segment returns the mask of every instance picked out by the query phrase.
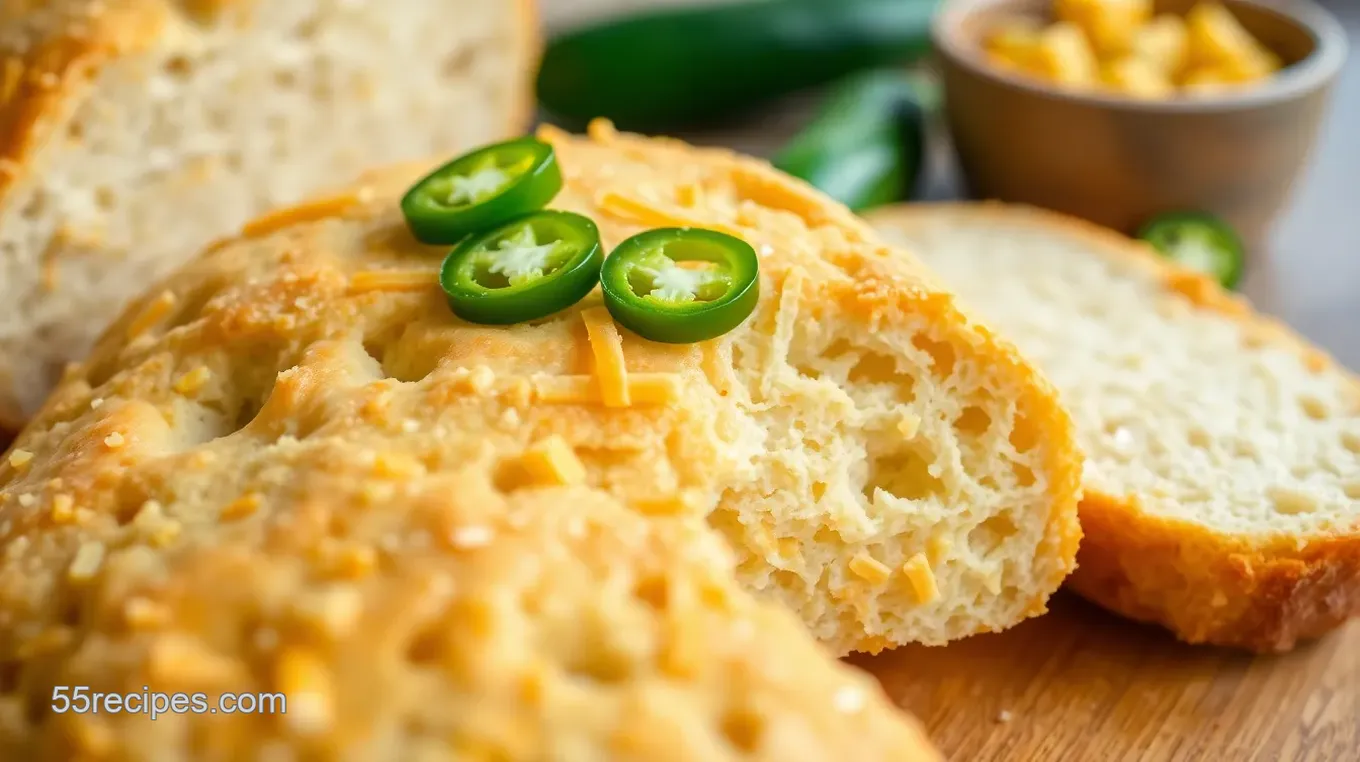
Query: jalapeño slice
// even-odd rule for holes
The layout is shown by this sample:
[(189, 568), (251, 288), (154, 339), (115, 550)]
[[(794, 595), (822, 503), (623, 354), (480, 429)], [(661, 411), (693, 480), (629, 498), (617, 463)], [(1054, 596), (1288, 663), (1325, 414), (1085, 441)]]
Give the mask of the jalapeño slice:
[(471, 234), (545, 207), (562, 188), (563, 182), (553, 147), (534, 138), (522, 138), (485, 147), (452, 160), (416, 183), (402, 199), (401, 206), (408, 225), (416, 239), (427, 244), (454, 244)]
[(493, 325), (507, 325), (545, 317), (576, 304), (596, 286), (604, 257), (598, 229), (593, 221), (576, 214), (559, 211), (540, 211), (516, 219), (489, 231), (472, 236), (451, 251), (443, 264), (440, 280), (454, 314), (470, 322)]
[(1223, 221), (1209, 214), (1190, 212), (1176, 212), (1158, 216), (1149, 222), (1140, 230), (1138, 237), (1151, 244), (1164, 256), (1180, 264), (1203, 273), (1215, 279), (1226, 288), (1233, 289), (1240, 283), (1244, 269), (1244, 245), (1234, 230)]
[(755, 310), (759, 297), (759, 261), (755, 250), (743, 240), (721, 233), (697, 228), (669, 228), (644, 232), (621, 243), (606, 260), (601, 273), (601, 284), (608, 310), (619, 323), (645, 339), (667, 343), (694, 343), (718, 337), (736, 328)]

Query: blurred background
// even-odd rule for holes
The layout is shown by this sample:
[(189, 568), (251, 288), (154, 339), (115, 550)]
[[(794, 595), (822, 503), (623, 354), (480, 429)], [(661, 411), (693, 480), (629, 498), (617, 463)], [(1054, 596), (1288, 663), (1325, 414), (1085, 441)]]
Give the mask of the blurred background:
[[(1360, 368), (1360, 191), (1360, 57), (1353, 53), (1360, 44), (1360, 0), (1318, 0), (1343, 24), (1352, 52), (1332, 92), (1317, 139), (1278, 221), (1262, 239), (1251, 243), (1246, 276), (1239, 288), (1261, 308), (1279, 317), (1322, 346), (1351, 368)], [(718, 120), (700, 128), (679, 126), (661, 131), (701, 144), (726, 146), (769, 158), (807, 126), (821, 104), (825, 90), (811, 90), (782, 98), (753, 115)], [(552, 34), (560, 34), (656, 8), (722, 4), (731, 0), (543, 0), (544, 21)], [(924, 180), (912, 200), (940, 200), (960, 197), (964, 192), (947, 133), (936, 121), (932, 129)], [(1278, 6), (1288, 8), (1289, 0), (1279, 0)]]

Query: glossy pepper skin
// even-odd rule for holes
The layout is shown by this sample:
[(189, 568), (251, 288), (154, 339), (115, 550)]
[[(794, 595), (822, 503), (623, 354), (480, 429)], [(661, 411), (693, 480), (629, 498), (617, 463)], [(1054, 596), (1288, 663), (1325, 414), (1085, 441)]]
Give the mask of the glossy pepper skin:
[(754, 249), (743, 240), (718, 232), (694, 228), (664, 228), (641, 233), (621, 243), (606, 260), (600, 275), (606, 307), (617, 322), (645, 339), (665, 343), (694, 343), (716, 338), (736, 328), (752, 314), (759, 300), (759, 259)]
[(589, 294), (598, 283), (604, 257), (598, 227), (591, 219), (572, 213), (552, 210), (533, 213), (464, 240), (446, 257), (439, 280), (454, 314), (469, 322), (491, 325), (508, 325), (542, 318), (572, 306)]
[(1212, 277), (1227, 289), (1234, 289), (1240, 284), (1245, 268), (1245, 246), (1236, 232), (1225, 222), (1210, 214), (1200, 212), (1178, 211), (1157, 216), (1140, 229), (1138, 237), (1150, 244), (1163, 256), (1179, 264)]
[(547, 46), (537, 82), (538, 99), (546, 110), (566, 126), (579, 127), (596, 117), (607, 117), (622, 129), (649, 132), (672, 130), (754, 110), (778, 97), (831, 82), (863, 69), (897, 65), (922, 57), (930, 51), (931, 23), (940, 0), (744, 0), (734, 3), (651, 10), (556, 36)]
[(910, 198), (918, 185), (924, 165), (928, 122), (939, 101), (938, 89), (922, 76), (895, 70), (882, 70), (854, 76), (837, 86), (813, 120), (772, 159), (776, 168), (804, 180), (856, 212)]
[(562, 190), (563, 181), (554, 148), (534, 138), (521, 138), (477, 149), (448, 162), (413, 185), (400, 202), (403, 214), (412, 233), (422, 243), (437, 245), (454, 245), (472, 233), (492, 227), (546, 206)]

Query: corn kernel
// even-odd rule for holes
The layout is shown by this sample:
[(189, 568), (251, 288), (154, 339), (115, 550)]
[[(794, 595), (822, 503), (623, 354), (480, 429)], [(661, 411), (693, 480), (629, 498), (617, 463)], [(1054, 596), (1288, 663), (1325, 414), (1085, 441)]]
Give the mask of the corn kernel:
[(1188, 31), (1183, 18), (1169, 14), (1164, 14), (1157, 17), (1137, 31), (1133, 37), (1130, 55), (1145, 62), (1160, 71), (1166, 77), (1174, 79), (1182, 70), (1186, 64)]
[(1073, 24), (1080, 28), (1101, 57), (1116, 57), (1127, 53), (1136, 33), (1152, 16), (1153, 5), (1152, 0), (1055, 0), (1054, 10), (1060, 21)]
[(1131, 97), (1149, 99), (1169, 97), (1175, 93), (1174, 85), (1157, 69), (1141, 58), (1127, 57), (1110, 63), (1103, 68), (1102, 76), (1107, 85), (1117, 92)]
[(1036, 69), (1041, 29), (1036, 20), (1027, 18), (1007, 20), (987, 36), (985, 47), (991, 60), (1002, 67), (1028, 71)]
[(1269, 75), (1279, 68), (1279, 59), (1258, 42), (1226, 7), (1217, 3), (1200, 3), (1186, 16), (1189, 63), (1195, 68), (1216, 70), (1229, 81), (1238, 82), (1253, 81)]
[(1067, 22), (1058, 22), (1042, 32), (1036, 60), (1036, 69), (1039, 74), (1058, 84), (1074, 87), (1090, 87), (1098, 82), (1098, 63), (1095, 53), (1079, 28)]

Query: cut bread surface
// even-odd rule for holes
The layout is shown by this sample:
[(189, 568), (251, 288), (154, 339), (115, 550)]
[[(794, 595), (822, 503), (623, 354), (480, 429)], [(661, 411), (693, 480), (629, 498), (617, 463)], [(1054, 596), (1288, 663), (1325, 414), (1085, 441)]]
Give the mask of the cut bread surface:
[(1300, 639), (1320, 635), (1360, 611), (1360, 382), (1320, 352), (1200, 276), (1176, 268), (1124, 237), (1053, 214), (999, 205), (924, 205), (885, 209), (869, 219), (886, 236), (914, 252), (1050, 377), (1074, 417), (1087, 458), (1081, 514), (1084, 536), (1078, 568), (1070, 583), (1076, 590), (1119, 613), (1165, 625), (1185, 640), (1268, 650), (1288, 650)]
[(267, 209), (350, 179), (371, 165), (469, 148), (523, 128), (531, 106), (529, 83), (539, 43), (530, 0), (426, 0), (288, 1), (53, 0), (41, 3), (7, 3), (0, 15), (0, 160), (0, 426), (16, 427), (35, 411), (68, 361), (79, 359), (126, 301), (178, 265), (193, 251)]

